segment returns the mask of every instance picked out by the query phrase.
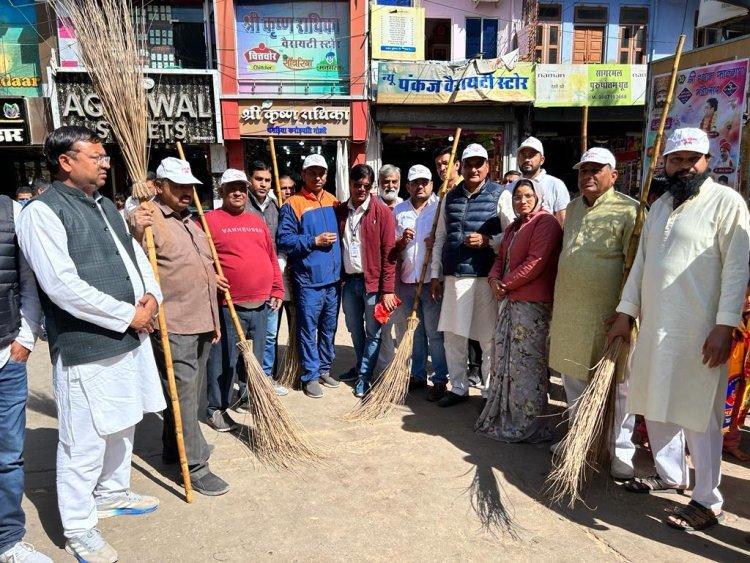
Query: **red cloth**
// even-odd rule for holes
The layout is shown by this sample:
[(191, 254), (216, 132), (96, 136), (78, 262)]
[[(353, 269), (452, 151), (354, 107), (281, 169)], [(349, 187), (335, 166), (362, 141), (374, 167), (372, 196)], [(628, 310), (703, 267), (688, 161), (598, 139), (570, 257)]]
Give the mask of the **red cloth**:
[[(272, 297), (284, 298), (284, 291), (281, 273), (268, 228), (261, 218), (248, 212), (244, 212), (238, 215), (233, 215), (221, 209), (209, 212), (205, 215), (224, 274), (230, 285), (230, 294), (235, 302), (265, 301)], [(222, 305), (224, 304), (223, 292), (219, 292)]]
[[(553, 302), (554, 288), (559, 256), (562, 246), (562, 229), (556, 218), (545, 210), (541, 210), (529, 215), (528, 220), (522, 223), (516, 220), (506, 229), (500, 249), (488, 277), (489, 280), (499, 279), (508, 292), (508, 298), (515, 301), (523, 301), (549, 303)], [(510, 247), (509, 272), (504, 276), (505, 262)]]
[[(395, 219), (391, 210), (371, 196), (369, 206), (362, 217), (360, 231), (366, 292), (395, 293), (395, 279), (396, 253), (392, 251), (395, 244)], [(339, 227), (339, 236), (342, 241), (349, 212), (348, 201), (340, 203), (335, 210)]]

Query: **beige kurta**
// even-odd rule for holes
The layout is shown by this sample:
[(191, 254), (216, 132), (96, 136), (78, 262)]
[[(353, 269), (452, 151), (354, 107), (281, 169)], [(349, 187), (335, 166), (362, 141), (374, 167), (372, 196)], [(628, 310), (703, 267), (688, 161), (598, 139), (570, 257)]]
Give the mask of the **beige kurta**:
[(549, 363), (550, 367), (568, 376), (587, 381), (593, 373), (590, 369), (602, 358), (605, 342), (603, 321), (614, 313), (618, 300), (627, 248), (635, 224), (638, 202), (611, 188), (599, 197), (590, 208), (580, 196), (568, 204), (563, 236), (563, 248), (560, 256), (554, 296)]
[(637, 255), (617, 310), (633, 317), (640, 315), (640, 332), (631, 356), (631, 377), (626, 410), (654, 421), (672, 423), (697, 432), (705, 432), (711, 416), (721, 418), (727, 383), (726, 365), (711, 369), (702, 364), (702, 349), (706, 338), (716, 325), (739, 326), (748, 278), (748, 258), (750, 254), (749, 219), (747, 205), (736, 191), (707, 179), (697, 196), (673, 210), (673, 198), (668, 192), (655, 203), (645, 223)]
[(465, 277), (445, 276), (444, 289), (438, 331), (449, 332), (471, 339), (483, 342), (489, 339), (489, 335), (493, 334), (497, 318), (498, 304), (489, 285), (487, 277)]

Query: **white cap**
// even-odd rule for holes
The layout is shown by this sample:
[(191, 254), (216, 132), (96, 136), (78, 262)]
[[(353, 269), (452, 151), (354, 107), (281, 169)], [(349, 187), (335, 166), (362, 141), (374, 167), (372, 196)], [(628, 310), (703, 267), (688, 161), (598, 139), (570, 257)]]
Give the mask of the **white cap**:
[(306, 157), (303, 162), (302, 169), (304, 170), (310, 167), (316, 166), (321, 167), (327, 170), (328, 168), (327, 162), (323, 156), (318, 154), (311, 154)]
[(538, 139), (532, 136), (530, 136), (521, 143), (517, 150), (517, 153), (521, 151), (524, 148), (531, 148), (539, 153), (544, 157), (544, 148), (542, 142)]
[(229, 168), (223, 173), (220, 181), (220, 185), (227, 184), (233, 182), (241, 182), (248, 186), (250, 185), (246, 175), (243, 171), (237, 169)]
[(593, 147), (585, 152), (582, 156), (580, 162), (574, 165), (573, 169), (577, 170), (585, 163), (591, 162), (610, 166), (612, 168), (616, 168), (616, 161), (614, 156), (608, 149), (601, 147)]
[(690, 151), (706, 155), (710, 152), (709, 139), (707, 134), (702, 130), (698, 128), (681, 128), (674, 131), (667, 141), (663, 155), (665, 156), (671, 153), (679, 151)]
[(412, 181), (418, 179), (426, 179), (430, 181), (432, 180), (432, 175), (429, 169), (422, 165), (417, 164), (411, 167), (408, 172), (408, 181)]
[(190, 165), (187, 161), (172, 157), (168, 157), (162, 160), (156, 171), (157, 178), (162, 179), (168, 179), (177, 184), (203, 184), (199, 180), (192, 175)]
[(485, 148), (479, 144), (473, 143), (475, 144), (469, 144), (464, 150), (462, 154), (462, 161), (471, 158), (476, 157), (480, 157), (486, 160), (488, 159), (488, 154)]

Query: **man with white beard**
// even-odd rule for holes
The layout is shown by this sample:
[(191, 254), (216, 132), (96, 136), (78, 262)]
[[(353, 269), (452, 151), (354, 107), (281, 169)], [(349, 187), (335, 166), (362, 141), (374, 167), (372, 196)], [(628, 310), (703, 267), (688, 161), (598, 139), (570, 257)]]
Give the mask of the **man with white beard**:
[(404, 201), (398, 196), (400, 188), (400, 169), (394, 165), (386, 164), (380, 168), (378, 175), (378, 200), (392, 210), (398, 204)]

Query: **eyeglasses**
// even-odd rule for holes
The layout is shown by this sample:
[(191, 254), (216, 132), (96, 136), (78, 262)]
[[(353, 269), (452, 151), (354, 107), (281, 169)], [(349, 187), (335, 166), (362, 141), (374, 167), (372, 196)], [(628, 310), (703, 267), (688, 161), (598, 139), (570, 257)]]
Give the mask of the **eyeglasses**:
[(368, 190), (372, 187), (372, 183), (358, 182), (354, 182), (353, 186), (356, 188), (361, 188), (368, 189)]
[(536, 196), (532, 194), (524, 194), (520, 195), (513, 195), (512, 200), (516, 202), (525, 201), (535, 200)]
[(79, 153), (95, 161), (99, 165), (110, 165), (111, 157), (107, 155), (90, 155), (86, 154), (74, 149), (66, 152), (75, 153)]

